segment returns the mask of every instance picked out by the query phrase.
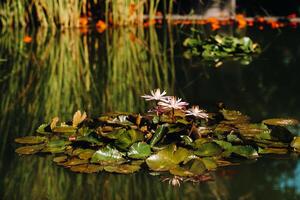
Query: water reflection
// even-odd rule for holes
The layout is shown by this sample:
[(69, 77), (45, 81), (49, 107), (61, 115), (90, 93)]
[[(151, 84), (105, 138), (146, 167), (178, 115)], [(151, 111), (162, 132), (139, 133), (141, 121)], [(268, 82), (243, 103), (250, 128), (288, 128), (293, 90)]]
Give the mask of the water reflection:
[[(151, 28), (147, 30), (138, 27), (134, 28), (108, 30), (102, 34), (97, 33), (83, 34), (76, 30), (53, 33), (45, 30), (29, 33), (24, 30), (0, 33), (0, 58), (7, 60), (0, 62), (0, 89), (2, 94), (0, 98), (0, 125), (1, 129), (0, 138), (1, 143), (0, 150), (0, 197), (4, 199), (260, 199), (264, 198), (281, 199), (300, 199), (300, 192), (297, 183), (300, 163), (294, 157), (274, 158), (266, 158), (248, 162), (242, 165), (220, 169), (213, 174), (214, 181), (199, 184), (185, 183), (179, 188), (173, 188), (166, 182), (162, 183), (160, 177), (149, 175), (143, 172), (127, 176), (104, 173), (88, 175), (75, 174), (52, 163), (52, 156), (30, 156), (20, 157), (14, 153), (15, 145), (13, 139), (20, 136), (32, 134), (34, 129), (42, 122), (50, 120), (53, 115), (68, 119), (76, 109), (87, 110), (91, 115), (112, 111), (144, 111), (145, 106), (138, 96), (157, 86), (166, 89), (172, 94), (184, 96), (193, 103), (212, 103), (220, 99), (245, 110), (247, 114), (270, 112), (267, 101), (254, 101), (257, 96), (267, 96), (267, 92), (272, 93), (266, 98), (275, 100), (273, 95), (281, 94), (282, 90), (296, 89), (297, 80), (293, 80), (287, 85), (274, 84), (274, 80), (268, 77), (270, 66), (266, 68), (261, 67), (265, 57), (248, 68), (239, 66), (225, 67), (221, 69), (199, 67), (194, 67), (181, 56), (182, 35), (176, 30), (166, 28), (158, 29)], [(272, 111), (278, 115), (284, 115), (283, 109), (294, 116), (300, 116), (296, 106), (297, 95), (293, 95), (293, 102), (280, 109)], [(294, 79), (298, 71), (291, 65), (288, 71), (275, 64), (274, 72), (279, 77), (283, 74)], [(24, 43), (23, 38), (30, 33), (33, 38), (33, 43)], [(283, 97), (277, 101), (290, 102)], [(268, 56), (273, 52), (265, 51)], [(287, 48), (291, 48), (292, 44), (287, 44)], [(276, 45), (271, 49), (276, 49)]]

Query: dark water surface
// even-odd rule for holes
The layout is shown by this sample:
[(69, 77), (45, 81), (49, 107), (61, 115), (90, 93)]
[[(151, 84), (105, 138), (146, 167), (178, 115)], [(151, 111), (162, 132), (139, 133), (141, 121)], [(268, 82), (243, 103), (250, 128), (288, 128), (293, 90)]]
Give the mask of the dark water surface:
[[(167, 90), (169, 94), (179, 95), (192, 104), (199, 104), (209, 110), (214, 110), (217, 102), (222, 102), (230, 108), (240, 110), (251, 117), (255, 121), (270, 117), (292, 117), (300, 119), (300, 30), (287, 28), (280, 30), (262, 30), (255, 29), (237, 30), (228, 26), (219, 32), (241, 36), (249, 36), (263, 46), (263, 53), (247, 66), (234, 62), (227, 62), (219, 68), (209, 66), (197, 59), (188, 60), (183, 58), (182, 42), (190, 28), (165, 27), (144, 29), (135, 27), (129, 28), (110, 29), (102, 34), (92, 30), (70, 30), (57, 33), (41, 30), (30, 32), (23, 30), (1, 30), (0, 39), (0, 199), (165, 199), (238, 199), (242, 200), (253, 199), (300, 199), (300, 160), (295, 156), (269, 156), (249, 161), (237, 166), (222, 168), (213, 173), (214, 181), (197, 184), (183, 182), (180, 187), (173, 187), (156, 176), (151, 176), (144, 172), (131, 175), (117, 175), (105, 173), (86, 175), (73, 173), (54, 164), (51, 160), (53, 156), (20, 156), (13, 152), (17, 145), (13, 142), (14, 138), (33, 134), (38, 125), (57, 115), (63, 120), (70, 119), (77, 109), (85, 110), (92, 116), (111, 111), (123, 111), (144, 112), (148, 107), (139, 96), (153, 89), (159, 87)], [(29, 34), (33, 39), (31, 43), (24, 43), (23, 38)], [(210, 30), (203, 28), (204, 33), (209, 34)]]

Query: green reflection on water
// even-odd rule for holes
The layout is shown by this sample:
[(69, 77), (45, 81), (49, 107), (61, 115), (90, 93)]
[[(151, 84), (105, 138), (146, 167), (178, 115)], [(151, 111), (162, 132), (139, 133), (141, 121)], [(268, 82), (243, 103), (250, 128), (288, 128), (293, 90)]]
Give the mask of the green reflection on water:
[[(162, 183), (160, 178), (142, 172), (131, 175), (117, 175), (105, 173), (86, 175), (76, 174), (54, 165), (51, 160), (51, 156), (40, 157), (36, 156), (20, 157), (14, 153), (15, 146), (13, 139), (20, 136), (32, 134), (35, 128), (41, 123), (49, 120), (54, 116), (59, 116), (64, 120), (70, 118), (71, 114), (78, 109), (85, 110), (90, 114), (94, 116), (102, 112), (119, 111), (145, 111), (145, 106), (139, 96), (156, 87), (167, 89), (170, 94), (175, 93), (175, 72), (181, 62), (175, 68), (176, 58), (174, 54), (176, 46), (177, 39), (170, 28), (157, 30), (152, 27), (147, 30), (138, 27), (132, 28), (107, 30), (104, 34), (93, 33), (85, 35), (76, 30), (52, 33), (42, 29), (31, 33), (35, 41), (29, 44), (23, 42), (24, 36), (28, 34), (25, 30), (9, 31), (0, 34), (0, 58), (5, 59), (0, 64), (0, 87), (2, 95), (0, 97), (0, 126), (1, 130), (0, 137), (1, 141), (0, 152), (0, 198), (7, 199), (260, 199), (264, 198), (281, 199), (295, 199), (300, 198), (296, 185), (283, 184), (295, 177), (294, 170), (299, 162), (290, 158), (286, 160), (261, 159), (257, 162), (218, 170), (214, 175), (214, 181), (199, 184), (185, 183), (179, 188), (170, 186), (167, 181)], [(186, 74), (193, 72), (186, 68)], [(192, 88), (186, 93), (194, 93)]]

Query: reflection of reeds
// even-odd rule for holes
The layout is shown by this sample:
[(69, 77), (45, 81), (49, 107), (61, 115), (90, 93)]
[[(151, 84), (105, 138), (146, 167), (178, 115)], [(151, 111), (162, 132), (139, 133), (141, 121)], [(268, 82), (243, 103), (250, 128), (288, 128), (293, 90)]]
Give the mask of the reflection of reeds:
[[(168, 60), (169, 55), (167, 51), (167, 47), (162, 46), (159, 41), (157, 35), (156, 30), (151, 26), (147, 32), (143, 28), (137, 27), (139, 28), (131, 28), (114, 30), (107, 34), (112, 34), (111, 38), (107, 38), (107, 53), (108, 77), (106, 87), (106, 97), (107, 107), (111, 110), (136, 111), (136, 108), (140, 108), (140, 95), (148, 91), (152, 88), (159, 88), (170, 89), (170, 86), (174, 79), (171, 72), (175, 69)], [(128, 88), (133, 88), (129, 90)]]

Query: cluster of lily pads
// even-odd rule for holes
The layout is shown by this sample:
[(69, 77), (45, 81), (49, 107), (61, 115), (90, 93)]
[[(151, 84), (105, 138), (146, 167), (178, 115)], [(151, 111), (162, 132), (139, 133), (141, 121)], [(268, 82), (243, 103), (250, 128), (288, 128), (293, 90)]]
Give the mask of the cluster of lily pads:
[(195, 181), (208, 180), (208, 173), (220, 167), (235, 164), (242, 159), (254, 159), (264, 154), (286, 154), (290, 152), (300, 152), (300, 138), (292, 133), (289, 128), (298, 125), (298, 121), (294, 119), (271, 119), (265, 120), (260, 123), (250, 123), (249, 117), (237, 111), (228, 110), (221, 108), (217, 113), (209, 113), (197, 106), (188, 107), (189, 104), (174, 96), (166, 96), (166, 91), (152, 90), (150, 95), (141, 96), (147, 101), (151, 101), (154, 105), (146, 114), (118, 113), (109, 113), (96, 118), (88, 118), (86, 113), (76, 112), (71, 121), (59, 123), (59, 118), (55, 117), (50, 123), (42, 124), (36, 131), (37, 136), (28, 136), (14, 139), (16, 142), (24, 145), (16, 149), (17, 153), (24, 154), (49, 153), (55, 155), (53, 161), (57, 164), (76, 172), (87, 173), (94, 173), (102, 171), (121, 173), (133, 173), (143, 169), (163, 175), (174, 175), (175, 179), (170, 179), (170, 183), (177, 184), (182, 180), (191, 180)]
[(225, 60), (232, 60), (237, 61), (242, 64), (246, 65), (250, 64), (253, 59), (253, 55), (257, 55), (261, 52), (261, 48), (258, 44), (253, 42), (249, 37), (245, 37), (239, 38), (231, 36), (223, 36), (219, 35), (211, 36), (205, 39), (202, 39), (201, 35), (196, 33), (196, 35), (192, 37), (186, 38), (183, 44), (189, 49), (184, 53), (185, 58), (189, 59), (195, 56), (197, 57), (201, 57), (202, 60), (208, 63), (213, 63), (217, 67), (222, 65)]

